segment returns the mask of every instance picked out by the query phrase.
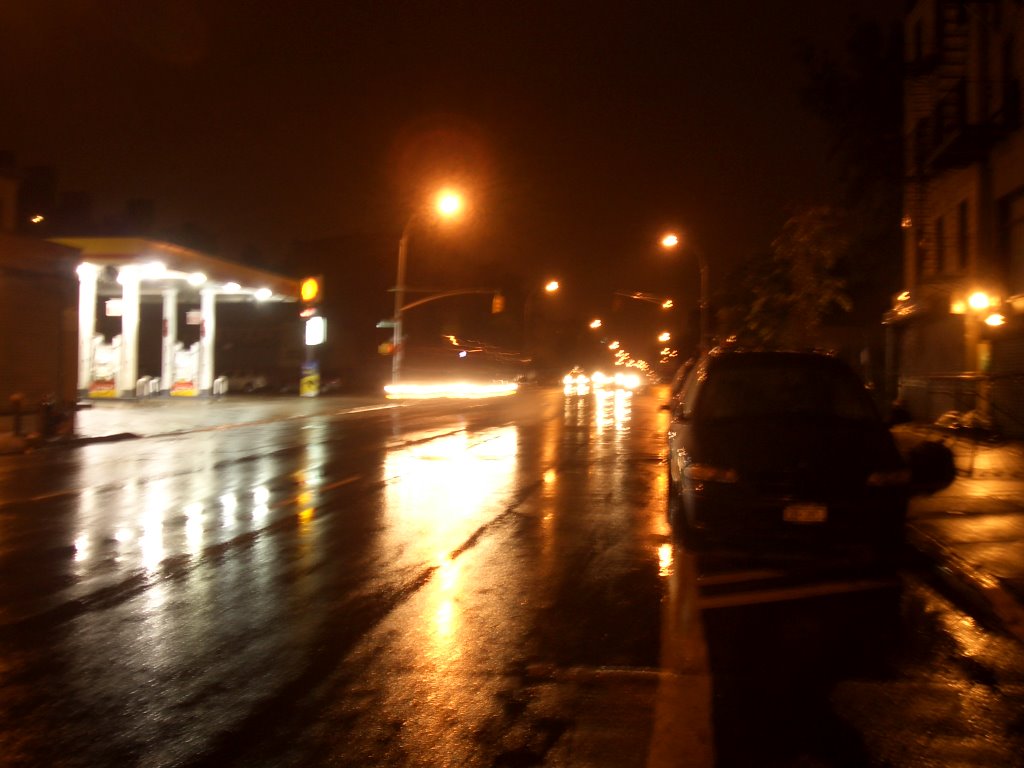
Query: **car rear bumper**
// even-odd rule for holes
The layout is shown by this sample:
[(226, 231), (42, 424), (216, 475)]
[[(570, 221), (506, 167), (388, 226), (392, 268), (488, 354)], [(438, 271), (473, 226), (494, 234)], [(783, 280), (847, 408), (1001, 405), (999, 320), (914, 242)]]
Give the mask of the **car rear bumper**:
[(903, 541), (908, 500), (904, 494), (893, 492), (868, 493), (851, 498), (818, 499), (786, 497), (752, 498), (732, 488), (724, 490), (688, 490), (683, 493), (684, 508), (688, 527), (699, 532), (704, 539), (758, 547), (772, 545), (797, 548), (852, 549), (896, 547)]

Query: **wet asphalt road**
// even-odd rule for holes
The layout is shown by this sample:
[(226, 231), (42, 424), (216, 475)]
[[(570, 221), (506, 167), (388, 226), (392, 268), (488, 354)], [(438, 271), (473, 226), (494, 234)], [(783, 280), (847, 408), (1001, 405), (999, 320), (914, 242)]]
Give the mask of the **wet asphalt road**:
[(665, 521), (664, 420), (659, 393), (599, 400), (543, 389), (496, 401), (398, 406), (0, 459), (0, 754), (5, 765), (50, 766), (344, 766), (1017, 765), (1024, 750), (1024, 659), (1018, 646), (966, 616), (931, 586), (927, 565), (912, 560), (894, 577), (815, 567), (796, 570), (723, 556), (695, 558), (674, 541)]

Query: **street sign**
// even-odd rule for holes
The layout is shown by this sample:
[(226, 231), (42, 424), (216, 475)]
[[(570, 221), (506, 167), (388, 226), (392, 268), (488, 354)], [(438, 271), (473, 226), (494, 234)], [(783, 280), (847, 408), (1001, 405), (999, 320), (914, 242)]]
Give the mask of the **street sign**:
[(377, 328), (395, 328), (397, 325), (396, 320), (386, 319), (378, 322), (376, 325)]

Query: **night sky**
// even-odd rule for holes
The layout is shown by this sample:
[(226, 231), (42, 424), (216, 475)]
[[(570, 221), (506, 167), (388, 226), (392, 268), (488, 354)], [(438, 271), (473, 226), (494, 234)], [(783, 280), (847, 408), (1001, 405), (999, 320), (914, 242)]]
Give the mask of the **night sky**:
[[(580, 297), (617, 289), (648, 290), (684, 278), (696, 281), (696, 267), (658, 251), (656, 237), (668, 226), (679, 228), (706, 252), (714, 279), (769, 243), (794, 205), (832, 195), (825, 131), (798, 102), (804, 74), (794, 49), (800, 39), (840, 53), (852, 17), (897, 21), (903, 4), (895, 0), (797, 0), (727, 3), (701, 1), (596, 3), (483, 0), (460, 2), (302, 0), (298, 2), (66, 0), (62, 2), (6, 3), (0, 9), (0, 149), (14, 153), (18, 165), (53, 165), (63, 191), (90, 191), (100, 212), (119, 210), (130, 197), (154, 200), (161, 224), (193, 222), (216, 235), (222, 255), (232, 257), (256, 247), (267, 263), (285, 265), (292, 242), (353, 235), (396, 241), (416, 201), (440, 181), (461, 183), (473, 202), (473, 217), (444, 235), (446, 268), (457, 273), (466, 263), (511, 265), (529, 278), (556, 275)], [(410, 245), (410, 269), (440, 234), (414, 234)]]

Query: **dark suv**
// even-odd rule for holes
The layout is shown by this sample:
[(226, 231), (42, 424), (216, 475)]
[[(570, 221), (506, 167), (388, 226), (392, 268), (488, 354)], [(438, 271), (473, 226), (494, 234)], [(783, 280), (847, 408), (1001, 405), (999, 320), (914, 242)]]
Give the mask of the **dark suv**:
[(794, 547), (819, 554), (845, 551), (888, 563), (902, 546), (911, 472), (857, 374), (838, 358), (819, 352), (715, 349), (695, 365), (671, 405), (671, 422), (668, 432), (669, 518), (691, 549), (706, 549), (717, 544), (763, 552)]

